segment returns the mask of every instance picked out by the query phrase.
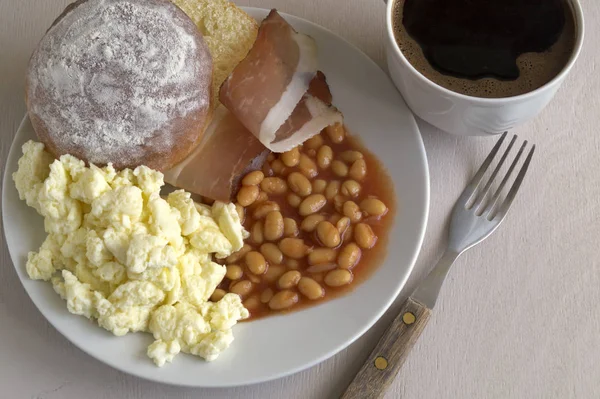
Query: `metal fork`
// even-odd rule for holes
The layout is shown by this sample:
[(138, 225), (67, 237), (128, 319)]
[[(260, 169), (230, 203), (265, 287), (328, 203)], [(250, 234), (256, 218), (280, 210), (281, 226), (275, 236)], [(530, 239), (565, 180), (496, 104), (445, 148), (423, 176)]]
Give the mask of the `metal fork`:
[(448, 247), (437, 264), (406, 301), (401, 310), (382, 337), (342, 396), (342, 399), (382, 398), (404, 362), (409, 352), (423, 330), (430, 317), (431, 311), (434, 307), (444, 281), (451, 267), (460, 255), (482, 241), (495, 231), (505, 217), (522, 183), (534, 153), (535, 145), (532, 145), (508, 193), (504, 197), (502, 193), (527, 146), (527, 141), (524, 141), (496, 190), (492, 190), (492, 185), (515, 144), (517, 136), (513, 136), (495, 168), (487, 180), (484, 177), (506, 138), (508, 133), (504, 133), (493, 148), (472, 180), (458, 199), (453, 209), (449, 232)]

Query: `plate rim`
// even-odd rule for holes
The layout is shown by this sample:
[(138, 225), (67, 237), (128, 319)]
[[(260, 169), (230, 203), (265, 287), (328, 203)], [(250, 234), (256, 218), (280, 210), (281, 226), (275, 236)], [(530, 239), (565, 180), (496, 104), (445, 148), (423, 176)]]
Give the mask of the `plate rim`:
[[(389, 300), (374, 316), (371, 323), (364, 324), (352, 338), (343, 342), (312, 361), (270, 376), (265, 378), (257, 378), (235, 383), (196, 384), (171, 381), (165, 378), (153, 378), (126, 367), (122, 367), (118, 362), (114, 362), (96, 356), (85, 347), (70, 339), (66, 332), (50, 320), (33, 299), (21, 278), (13, 251), (8, 244), (6, 218), (3, 218), (4, 237), (10, 258), (18, 278), (31, 301), (47, 322), (51, 325), (69, 342), (92, 358), (110, 367), (132, 376), (145, 380), (172, 386), (203, 388), (223, 388), (245, 386), (276, 380), (310, 368), (334, 356), (349, 346), (371, 329), (389, 309), (405, 286), (414, 269), (416, 262), (421, 251), (427, 227), (430, 210), (430, 173), (426, 150), (421, 132), (412, 111), (406, 106), (409, 116), (410, 123), (417, 136), (417, 140), (420, 154), (423, 161), (422, 165), (425, 178), (424, 187), (424, 202), (423, 213), (419, 216), (420, 222), (420, 228), (416, 236), (418, 245), (416, 245), (410, 257), (410, 263), (395, 292), (389, 296)], [(354, 44), (329, 29), (311, 21), (288, 13), (279, 12), (284, 18), (291, 17), (326, 33), (343, 42), (366, 61), (381, 71), (393, 86), (390, 76), (373, 60)], [(14, 136), (5, 161), (2, 186), (2, 213), (6, 214), (6, 203), (4, 199), (14, 171), (9, 171), (9, 155), (13, 152), (17, 136), (27, 122), (28, 114), (26, 113), (19, 126)], [(270, 9), (255, 7), (249, 7), (241, 6), (240, 8), (255, 18), (256, 14), (268, 13)], [(406, 104), (404, 99), (400, 96), (401, 100)], [(351, 291), (345, 295), (352, 295)]]

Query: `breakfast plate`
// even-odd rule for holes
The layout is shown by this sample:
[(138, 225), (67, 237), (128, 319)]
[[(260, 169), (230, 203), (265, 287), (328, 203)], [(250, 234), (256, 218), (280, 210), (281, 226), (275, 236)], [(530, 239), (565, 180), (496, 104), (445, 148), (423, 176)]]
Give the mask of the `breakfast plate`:
[[(25, 118), (16, 135), (8, 157), (3, 184), (2, 212), (7, 245), (18, 276), (33, 302), (52, 325), (74, 344), (93, 357), (121, 371), (146, 379), (168, 384), (198, 387), (221, 387), (251, 384), (286, 376), (314, 365), (332, 356), (349, 345), (370, 328), (389, 307), (404, 285), (413, 267), (424, 236), (429, 204), (429, 176), (424, 146), (414, 118), (390, 80), (380, 68), (358, 49), (324, 28), (299, 18), (282, 14), (298, 31), (312, 36), (319, 46), (319, 68), (325, 73), (332, 91), (335, 105), (345, 114), (345, 123), (383, 163), (391, 176), (398, 199), (398, 211), (389, 235), (386, 259), (369, 278), (348, 294), (313, 307), (294, 312), (241, 323), (235, 327), (235, 342), (216, 361), (207, 362), (182, 354), (171, 364), (158, 369), (146, 356), (146, 349), (152, 338), (150, 334), (130, 334), (117, 338), (88, 320), (70, 314), (50, 284), (29, 279), (25, 267), (27, 253), (38, 248), (44, 238), (43, 220), (19, 198), (11, 177), (21, 153), (21, 146), (35, 135), (29, 119)], [(268, 10), (253, 8), (243, 9), (259, 21), (267, 15)]]

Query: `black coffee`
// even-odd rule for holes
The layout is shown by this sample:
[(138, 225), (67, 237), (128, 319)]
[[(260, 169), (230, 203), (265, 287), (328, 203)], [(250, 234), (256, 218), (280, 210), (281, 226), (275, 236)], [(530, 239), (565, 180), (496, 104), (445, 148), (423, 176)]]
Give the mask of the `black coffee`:
[(575, 24), (569, 5), (563, 0), (396, 0), (394, 7), (394, 31), (396, 40), (405, 56), (413, 66), (429, 79), (444, 87), (457, 92), (477, 97), (509, 97), (529, 92), (546, 84), (564, 68), (573, 51), (575, 39)]

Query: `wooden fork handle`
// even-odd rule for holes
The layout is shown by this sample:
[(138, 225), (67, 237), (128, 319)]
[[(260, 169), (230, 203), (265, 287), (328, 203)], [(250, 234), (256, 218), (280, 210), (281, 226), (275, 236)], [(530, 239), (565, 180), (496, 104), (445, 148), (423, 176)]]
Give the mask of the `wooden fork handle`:
[(383, 397), (389, 386), (393, 381), (408, 355), (430, 318), (431, 310), (416, 300), (408, 298), (404, 304), (398, 316), (394, 319), (340, 399), (378, 399)]

